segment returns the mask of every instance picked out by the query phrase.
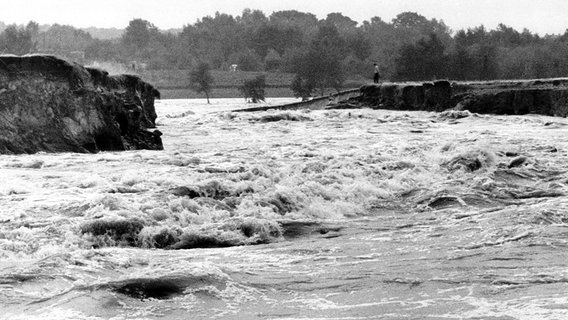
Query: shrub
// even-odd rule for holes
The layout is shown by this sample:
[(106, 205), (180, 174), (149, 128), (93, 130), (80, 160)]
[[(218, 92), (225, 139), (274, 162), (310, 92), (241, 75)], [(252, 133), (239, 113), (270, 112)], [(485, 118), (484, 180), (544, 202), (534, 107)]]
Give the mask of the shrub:
[(212, 87), (214, 80), (210, 72), (210, 65), (204, 62), (201, 62), (191, 71), (190, 76), (190, 85), (195, 92), (200, 93), (205, 93), (207, 98), (207, 102), (209, 103), (209, 97), (212, 90)]
[(302, 98), (303, 101), (308, 100), (312, 93), (315, 89), (315, 84), (312, 80), (303, 78), (298, 75), (297, 74), (293, 81), (290, 88), (294, 92), (294, 96), (297, 98)]
[(253, 103), (257, 103), (260, 101), (265, 101), (265, 95), (266, 79), (265, 75), (259, 75), (255, 78), (250, 80), (245, 80), (242, 87), (239, 88), (246, 100), (250, 99)]

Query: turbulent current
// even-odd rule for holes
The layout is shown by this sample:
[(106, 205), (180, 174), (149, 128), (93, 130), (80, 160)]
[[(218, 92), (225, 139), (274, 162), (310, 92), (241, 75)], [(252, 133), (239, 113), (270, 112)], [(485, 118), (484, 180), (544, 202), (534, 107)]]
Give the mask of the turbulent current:
[[(242, 113), (228, 111), (246, 106), (239, 100), (218, 100), (209, 105), (200, 100), (164, 100), (157, 103), (158, 129), (163, 132), (164, 151), (103, 152), (96, 154), (68, 154), (0, 155), (0, 319), (568, 319), (568, 120), (535, 115), (517, 116), (478, 115), (466, 112), (429, 113), (363, 109), (357, 110), (277, 111)], [(283, 103), (285, 99), (272, 99), (271, 104)]]

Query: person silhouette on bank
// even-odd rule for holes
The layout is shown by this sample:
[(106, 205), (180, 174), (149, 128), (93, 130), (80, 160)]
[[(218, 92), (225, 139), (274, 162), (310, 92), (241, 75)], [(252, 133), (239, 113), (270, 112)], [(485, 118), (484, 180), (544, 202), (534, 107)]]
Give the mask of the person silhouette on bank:
[(379, 69), (378, 65), (375, 62), (374, 67), (374, 83), (379, 83), (380, 76)]

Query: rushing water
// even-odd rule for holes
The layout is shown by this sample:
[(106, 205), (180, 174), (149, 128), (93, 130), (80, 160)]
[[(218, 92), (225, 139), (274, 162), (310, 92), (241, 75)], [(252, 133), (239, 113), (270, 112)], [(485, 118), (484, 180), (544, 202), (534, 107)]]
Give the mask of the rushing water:
[[(568, 222), (567, 175), (568, 129), (566, 119), (532, 115), (507, 117), (458, 113), (403, 112), (379, 110), (346, 110), (240, 113), (227, 112), (245, 106), (242, 100), (218, 99), (207, 105), (201, 100), (166, 100), (157, 102), (158, 127), (163, 133), (165, 151), (104, 152), (97, 154), (47, 154), (0, 156), (0, 317), (4, 319), (568, 319)], [(291, 101), (275, 98), (270, 105)]]

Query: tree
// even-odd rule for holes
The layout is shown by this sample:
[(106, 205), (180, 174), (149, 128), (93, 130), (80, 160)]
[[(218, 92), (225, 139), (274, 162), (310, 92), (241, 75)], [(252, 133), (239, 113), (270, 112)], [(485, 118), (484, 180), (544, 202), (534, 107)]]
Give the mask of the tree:
[(373, 48), (371, 43), (369, 39), (361, 32), (356, 32), (348, 37), (346, 40), (347, 44), (347, 47), (353, 56), (357, 57), (358, 59), (363, 60), (367, 59), (372, 53)]
[(270, 23), (282, 27), (294, 28), (298, 30), (302, 30), (302, 34), (308, 39), (312, 37), (317, 31), (317, 26), (318, 20), (316, 16), (312, 13), (308, 13), (300, 12), (296, 10), (285, 10), (283, 11), (274, 12), (269, 16)]
[(435, 33), (432, 33), (428, 39), (421, 39), (416, 44), (404, 46), (400, 51), (400, 55), (396, 60), (396, 78), (400, 80), (429, 80), (433, 78), (439, 78), (447, 76), (447, 58), (444, 54), (445, 49), (443, 44)]
[(33, 21), (29, 21), (25, 28), (26, 32), (28, 33), (31, 38), (32, 45), (30, 51), (35, 50), (37, 49), (37, 45), (39, 32), (39, 25), (37, 22)]
[(280, 54), (284, 53), (285, 50), (294, 47), (298, 47), (302, 45), (302, 37), (303, 39), (302, 31), (297, 27), (282, 25), (283, 26), (273, 23), (260, 26), (255, 32), (256, 33), (250, 35), (249, 44), (261, 57), (265, 57), (268, 51), (272, 49), (276, 51)]
[(250, 98), (253, 103), (257, 103), (260, 101), (265, 101), (265, 94), (266, 80), (265, 75), (257, 75), (254, 79), (246, 80), (244, 81), (243, 86), (239, 89), (244, 96), (246, 101)]
[(38, 37), (38, 49), (47, 52), (53, 52), (59, 54), (64, 54), (73, 51), (86, 51), (86, 48), (90, 46), (94, 41), (90, 34), (86, 32), (67, 25), (54, 24), (47, 30), (41, 34), (41, 37)]
[(472, 46), (473, 56), (475, 60), (477, 79), (482, 80), (487, 80), (496, 79), (498, 76), (498, 71), (499, 67), (497, 64), (497, 48), (494, 44), (480, 43)]
[(247, 29), (250, 29), (246, 31), (254, 30), (261, 26), (265, 24), (269, 21), (265, 14), (260, 10), (254, 10), (247, 8), (242, 11), (241, 17), (236, 18), (237, 22), (243, 25)]
[(325, 22), (330, 23), (336, 27), (340, 32), (340, 33), (344, 33), (355, 30), (356, 26), (357, 26), (357, 22), (346, 16), (345, 16), (341, 13), (335, 12), (337, 13), (329, 13), (327, 16)]
[(342, 61), (339, 56), (332, 55), (324, 51), (320, 48), (312, 47), (306, 53), (296, 57), (294, 63), (293, 71), (299, 79), (291, 88), (296, 92), (295, 89), (302, 87), (300, 96), (305, 97), (310, 95), (314, 89), (319, 89), (320, 95), (324, 95), (325, 89), (332, 88), (338, 91), (341, 89), (345, 76)]
[(295, 98), (302, 98), (302, 101), (306, 101), (310, 97), (316, 86), (312, 79), (307, 78), (303, 78), (299, 75), (296, 75), (290, 87), (294, 94)]
[(306, 52), (298, 52), (291, 62), (292, 64), (291, 71), (296, 74), (296, 78), (295, 83), (291, 86), (292, 90), (301, 88), (301, 91), (294, 91), (304, 98), (307, 93), (311, 94), (311, 90), (318, 89), (323, 96), (326, 88), (333, 88), (339, 92), (345, 79), (345, 71), (342, 63), (344, 55), (346, 51), (344, 41), (339, 36), (337, 29), (333, 24), (325, 23), (319, 27), (317, 35)]
[(568, 42), (568, 29), (566, 29), (563, 35), (561, 35), (558, 39), (558, 41), (563, 42)]
[(264, 60), (265, 66), (265, 70), (268, 71), (274, 71), (278, 70), (281, 66), (282, 62), (282, 58), (278, 52), (273, 49), (269, 49)]
[[(144, 19), (133, 19), (121, 35), (114, 33), (114, 39), (100, 40), (99, 36), (93, 37), (85, 30), (63, 25), (41, 26), (34, 22), (21, 26), (0, 24), (0, 52), (22, 54), (39, 51), (73, 58), (80, 57), (83, 52), (87, 62), (104, 60), (122, 63), (141, 62), (148, 68), (163, 69), (191, 69), (201, 61), (206, 62), (215, 70), (236, 62), (241, 70), (256, 70), (291, 72), (297, 74), (292, 86), (298, 96), (305, 97), (316, 91), (321, 93), (330, 88), (340, 88), (345, 74), (354, 75), (372, 74), (372, 63), (380, 64), (382, 76), (389, 79), (427, 79), (445, 77), (460, 80), (562, 76), (568, 75), (568, 30), (557, 35), (551, 34), (540, 36), (526, 29), (520, 31), (501, 23), (491, 31), (482, 25), (453, 32), (440, 20), (430, 19), (414, 12), (402, 12), (388, 23), (376, 16), (360, 24), (339, 12), (329, 13), (322, 21), (312, 14), (293, 10), (273, 12), (269, 17), (259, 10), (244, 9), (240, 18), (218, 12), (185, 26), (181, 32), (163, 32)], [(437, 40), (433, 41), (430, 34), (436, 34)]]
[[(395, 68), (395, 59), (403, 42), (409, 40), (397, 36), (396, 31), (392, 25), (383, 21), (380, 17), (373, 17), (368, 21), (364, 21), (361, 28), (360, 28), (364, 36), (369, 40), (370, 46), (370, 53), (367, 66), (377, 63), (381, 66), (381, 76), (387, 78), (391, 78)], [(366, 74), (372, 73), (372, 69), (370, 67)]]
[(120, 49), (119, 44), (110, 40), (104, 40), (94, 39), (85, 49), (85, 58), (90, 61), (112, 61), (117, 59), (120, 55)]
[(452, 79), (459, 80), (469, 80), (474, 79), (474, 71), (476, 67), (474, 59), (466, 47), (456, 45), (455, 51), (450, 54), (449, 59), (449, 75)]
[(126, 28), (122, 40), (125, 45), (140, 49), (146, 46), (150, 41), (152, 37), (159, 33), (158, 29), (154, 25), (148, 21), (141, 19), (135, 19), (130, 21), (128, 26)]
[(395, 17), (392, 21), (393, 26), (396, 28), (405, 28), (409, 29), (414, 28), (428, 29), (430, 23), (427, 18), (415, 12), (402, 12)]
[[(160, 35), (158, 28), (148, 21), (141, 19), (135, 19), (130, 21), (121, 39), (122, 44), (126, 51), (125, 56), (130, 58), (139, 59), (147, 61), (156, 57), (156, 51), (160, 51), (161, 46), (159, 43), (158, 38)], [(164, 53), (167, 50), (163, 50)]]
[(255, 52), (251, 50), (244, 50), (246, 51), (239, 52), (232, 55), (228, 59), (230, 64), (237, 64), (239, 69), (243, 71), (258, 71), (261, 67), (261, 60)]
[(499, 45), (503, 47), (515, 47), (521, 45), (521, 34), (513, 28), (509, 27), (502, 23), (500, 23), (497, 28), (497, 29), (490, 32), (490, 37), (492, 38), (492, 42)]
[(195, 24), (196, 34), (198, 38), (197, 44), (202, 51), (210, 57), (214, 57), (211, 60), (216, 68), (220, 67), (222, 63), (227, 60), (232, 53), (238, 52), (244, 50), (244, 44), (241, 27), (232, 15), (224, 14), (217, 12), (214, 17), (206, 16)]
[(209, 98), (214, 80), (210, 72), (210, 68), (209, 64), (205, 62), (202, 62), (197, 65), (197, 67), (192, 70), (190, 74), (190, 85), (195, 92), (200, 93), (205, 93), (207, 99), (207, 103), (210, 104)]
[(36, 50), (35, 44), (32, 39), (34, 30), (32, 23), (28, 24), (29, 28), (19, 27), (15, 25), (11, 25), (6, 28), (0, 35), (0, 52), (6, 53), (10, 53), (18, 55), (23, 55), (32, 52)]

